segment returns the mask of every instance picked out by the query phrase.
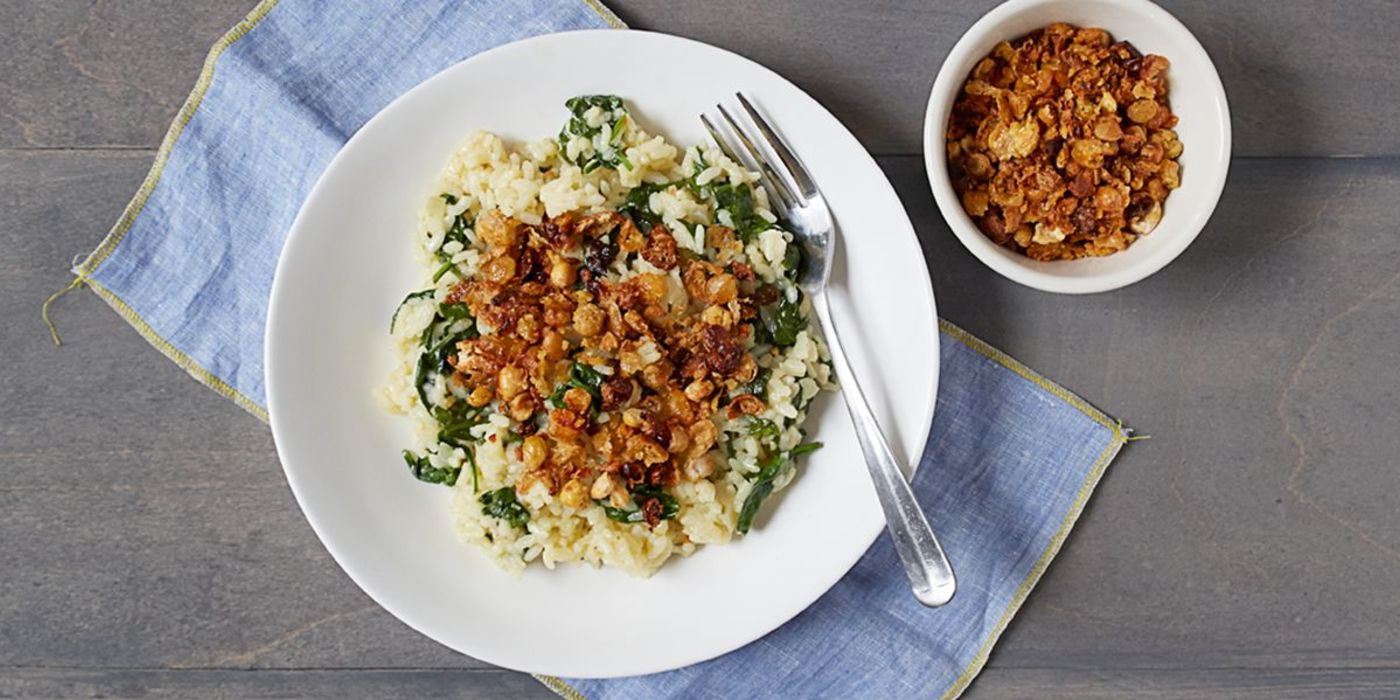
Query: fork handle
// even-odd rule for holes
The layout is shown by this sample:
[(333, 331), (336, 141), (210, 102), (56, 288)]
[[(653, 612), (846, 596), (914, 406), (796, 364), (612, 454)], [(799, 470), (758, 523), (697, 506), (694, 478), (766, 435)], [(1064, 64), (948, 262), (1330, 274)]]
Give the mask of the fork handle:
[(956, 590), (955, 578), (950, 564), (918, 503), (871, 410), (842, 346), (836, 326), (831, 315), (827, 296), (824, 290), (819, 294), (811, 294), (813, 307), (824, 329), (832, 362), (867, 465), (895, 547), (916, 598), (925, 606), (937, 607), (950, 602)]

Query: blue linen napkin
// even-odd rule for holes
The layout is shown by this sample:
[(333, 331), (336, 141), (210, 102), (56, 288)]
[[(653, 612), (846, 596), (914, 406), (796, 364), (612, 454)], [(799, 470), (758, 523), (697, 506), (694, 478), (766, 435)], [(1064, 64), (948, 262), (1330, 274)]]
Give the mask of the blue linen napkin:
[[(172, 125), (141, 188), (106, 239), (73, 272), (159, 349), (200, 380), (265, 420), (262, 347), (266, 305), (281, 244), (306, 192), (349, 136), (394, 97), (456, 61), (499, 44), (550, 31), (624, 26), (594, 0), (504, 0), (468, 4), (366, 0), (266, 0), (213, 47), (194, 90)], [(888, 537), (881, 537), (844, 579), (796, 619), (757, 642), (719, 659), (667, 673), (613, 680), (539, 680), (569, 698), (758, 697), (956, 697), (972, 681), (1000, 635), (1063, 542), (1103, 471), (1127, 439), (1120, 425), (1080, 399), (945, 321), (941, 323), (941, 381), (935, 420), (914, 489), (940, 533), (959, 574), (959, 592), (952, 604), (937, 610), (922, 609), (911, 596)]]

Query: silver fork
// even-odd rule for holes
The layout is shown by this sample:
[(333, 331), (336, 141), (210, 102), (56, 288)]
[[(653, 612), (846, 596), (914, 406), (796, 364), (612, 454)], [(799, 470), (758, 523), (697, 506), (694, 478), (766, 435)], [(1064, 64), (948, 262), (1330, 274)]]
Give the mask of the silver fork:
[(835, 226), (826, 202), (802, 163), (741, 93), (735, 96), (757, 131), (758, 137), (778, 159), (770, 162), (752, 138), (722, 104), (717, 107), (747, 159), (740, 159), (722, 133), (702, 113), (701, 120), (716, 144), (733, 161), (756, 166), (766, 191), (794, 234), (794, 241), (802, 246), (808, 260), (797, 282), (808, 297), (825, 333), (830, 355), (862, 450), (899, 557), (916, 598), (929, 608), (943, 605), (951, 600), (957, 587), (951, 565), (918, 504), (868, 404), (842, 346), (829, 306), (827, 291), (836, 236)]

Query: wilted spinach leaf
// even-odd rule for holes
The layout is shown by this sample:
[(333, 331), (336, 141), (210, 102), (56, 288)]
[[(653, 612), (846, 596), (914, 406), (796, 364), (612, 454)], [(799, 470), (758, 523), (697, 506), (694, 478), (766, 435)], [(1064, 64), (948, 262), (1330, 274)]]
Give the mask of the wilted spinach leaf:
[(432, 466), (430, 458), (426, 456), (417, 456), (408, 450), (403, 450), (403, 457), (413, 476), (421, 481), (451, 486), (455, 484), (460, 473), (460, 468), (439, 468)]
[(521, 529), (529, 520), (529, 512), (517, 499), (514, 487), (507, 486), (499, 489), (481, 494), (478, 500), (482, 507), (483, 514), (504, 520), (512, 527)]

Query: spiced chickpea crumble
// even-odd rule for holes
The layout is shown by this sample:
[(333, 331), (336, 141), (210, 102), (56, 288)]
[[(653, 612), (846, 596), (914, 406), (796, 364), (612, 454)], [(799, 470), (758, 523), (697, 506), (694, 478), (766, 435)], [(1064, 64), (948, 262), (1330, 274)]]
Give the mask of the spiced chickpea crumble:
[(494, 135), (477, 132), (453, 158), (425, 215), (428, 287), (405, 298), (390, 326), (402, 360), (385, 393), (391, 409), (417, 418), (420, 434), (404, 458), (416, 478), (456, 489), (458, 531), (506, 568), (580, 560), (648, 575), (670, 557), (747, 532), (764, 499), (794, 478), (796, 458), (820, 445), (805, 440), (802, 424), (814, 394), (832, 386), (825, 348), (808, 327), (809, 306), (794, 281), (802, 262), (800, 248), (771, 211), (756, 177), (715, 149), (678, 149), (638, 129), (617, 97), (590, 96), (569, 100), (570, 117), (559, 137), (512, 149)]
[(1037, 260), (1064, 260), (1107, 255), (1123, 250), (1158, 226), (1168, 194), (1179, 186), (1182, 145), (1173, 129), (1178, 122), (1169, 107), (1166, 57), (1142, 54), (1126, 41), (1114, 41), (1105, 30), (1057, 23), (1010, 42), (1002, 42), (975, 66), (951, 112), (946, 135), (950, 177), (964, 209), (992, 242)]

